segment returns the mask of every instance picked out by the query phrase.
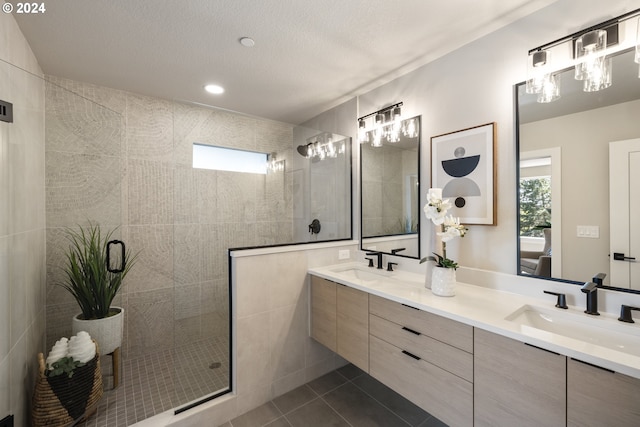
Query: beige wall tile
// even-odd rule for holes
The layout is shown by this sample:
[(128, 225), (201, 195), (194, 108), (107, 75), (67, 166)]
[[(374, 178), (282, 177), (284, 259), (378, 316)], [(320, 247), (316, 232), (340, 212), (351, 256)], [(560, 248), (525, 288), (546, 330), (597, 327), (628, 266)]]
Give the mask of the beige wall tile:
[[(200, 266), (200, 246), (199, 242), (200, 234), (200, 226), (196, 224), (174, 224), (174, 278), (176, 286), (187, 284), (194, 284), (201, 281)], [(199, 304), (199, 297), (197, 301)]]
[(128, 302), (125, 310), (125, 327), (127, 331), (127, 349), (126, 357), (137, 357), (157, 351), (165, 350), (172, 347), (174, 342), (174, 289), (161, 289), (152, 291), (131, 293), (128, 296)]
[(271, 318), (270, 330), (271, 358), (274, 370), (274, 379), (283, 377), (304, 368), (305, 358), (305, 342), (309, 339), (308, 334), (307, 322), (308, 316), (307, 301), (305, 300), (296, 305), (275, 309), (270, 312)]
[(169, 101), (128, 93), (126, 99), (127, 104), (126, 113), (126, 136), (127, 154), (130, 159), (136, 159), (169, 162), (173, 161), (173, 107)]
[(127, 161), (128, 187), (128, 216), (129, 224), (173, 224), (174, 190), (173, 168), (165, 163), (154, 161), (131, 159)]
[(88, 220), (95, 222), (107, 224), (120, 224), (121, 209), (120, 205), (121, 179), (120, 170), (121, 166), (119, 157), (76, 154), (55, 151), (49, 151), (46, 157), (46, 218), (48, 227), (73, 226), (79, 224), (86, 224)]
[[(143, 291), (173, 288), (174, 264), (174, 244), (173, 227), (169, 225), (141, 225), (128, 227), (129, 239), (128, 246), (132, 252), (139, 252), (138, 259), (125, 279), (124, 292), (129, 293), (139, 293)], [(140, 293), (139, 298), (145, 295)]]
[(270, 317), (269, 313), (261, 313), (253, 316), (238, 318), (236, 327), (237, 331), (236, 355), (237, 389), (237, 394), (247, 394), (263, 386), (270, 385), (273, 375), (273, 366), (271, 362), (270, 353), (271, 344), (270, 339)]

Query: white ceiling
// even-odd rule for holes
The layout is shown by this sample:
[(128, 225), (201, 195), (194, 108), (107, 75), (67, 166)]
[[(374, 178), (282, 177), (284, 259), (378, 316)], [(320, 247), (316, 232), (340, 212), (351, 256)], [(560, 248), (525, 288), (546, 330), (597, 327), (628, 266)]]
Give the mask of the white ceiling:
[[(539, 9), (556, 0), (384, 0), (62, 0), (46, 2), (46, 13), (38, 15), (14, 15), (45, 73), (113, 88), (169, 99), (203, 104), (294, 124), (298, 124), (348, 99), (389, 81)], [(209, 82), (225, 86), (226, 92), (218, 97), (205, 93), (202, 87)], [(238, 40), (245, 36), (252, 37), (256, 44), (251, 48), (243, 47)]]

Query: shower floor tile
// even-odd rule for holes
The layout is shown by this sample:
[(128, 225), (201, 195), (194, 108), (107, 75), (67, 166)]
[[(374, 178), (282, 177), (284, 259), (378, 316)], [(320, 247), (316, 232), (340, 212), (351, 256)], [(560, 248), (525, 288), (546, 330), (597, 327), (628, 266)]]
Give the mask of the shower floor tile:
[[(215, 338), (183, 346), (175, 350), (168, 350), (133, 359), (122, 361), (119, 387), (114, 390), (110, 389), (110, 384), (105, 384), (105, 392), (94, 415), (78, 426), (87, 427), (125, 427), (165, 411), (178, 407), (207, 395), (228, 387), (229, 381), (229, 344), (227, 338)], [(104, 358), (103, 364), (111, 360)], [(174, 366), (174, 360), (180, 362)]]

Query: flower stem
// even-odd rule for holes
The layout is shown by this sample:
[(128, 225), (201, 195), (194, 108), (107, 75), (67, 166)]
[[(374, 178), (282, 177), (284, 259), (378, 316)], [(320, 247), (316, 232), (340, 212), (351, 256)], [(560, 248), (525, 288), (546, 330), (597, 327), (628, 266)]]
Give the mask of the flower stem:
[[(442, 255), (444, 259), (447, 259), (446, 250), (446, 242), (442, 241)], [(445, 231), (445, 227), (443, 223), (441, 226), (441, 232), (444, 233)]]

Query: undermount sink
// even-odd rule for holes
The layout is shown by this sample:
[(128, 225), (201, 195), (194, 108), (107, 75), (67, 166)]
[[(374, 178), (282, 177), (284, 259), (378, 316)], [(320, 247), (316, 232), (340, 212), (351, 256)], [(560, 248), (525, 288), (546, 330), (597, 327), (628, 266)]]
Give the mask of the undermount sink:
[(504, 319), (520, 325), (521, 331), (528, 335), (536, 335), (536, 331), (554, 334), (633, 355), (640, 356), (640, 327), (619, 322), (612, 318), (598, 317), (580, 313), (574, 313), (556, 309), (550, 309), (529, 305), (524, 305)]
[(382, 279), (390, 278), (391, 273), (381, 269), (372, 268), (360, 265), (347, 265), (345, 266), (341, 266), (331, 269), (332, 272), (339, 274), (348, 279), (356, 279), (365, 282), (373, 282)]

